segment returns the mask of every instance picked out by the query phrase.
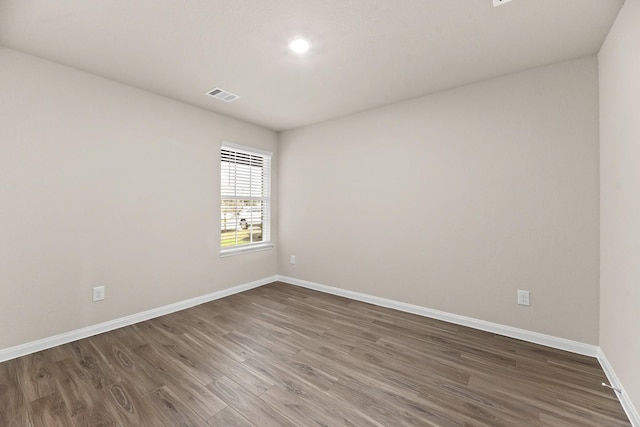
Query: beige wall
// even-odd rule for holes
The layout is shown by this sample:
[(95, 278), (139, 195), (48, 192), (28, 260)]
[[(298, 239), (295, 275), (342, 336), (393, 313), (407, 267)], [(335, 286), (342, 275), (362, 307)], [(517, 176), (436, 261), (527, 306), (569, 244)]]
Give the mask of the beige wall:
[(640, 411), (640, 187), (640, 0), (627, 0), (598, 56), (600, 73), (600, 88), (601, 182), (601, 297), (600, 344), (635, 407)]
[[(165, 305), (276, 274), (276, 250), (219, 259), (219, 146), (221, 139), (274, 151), (278, 148), (276, 133), (26, 55), (0, 47), (0, 326), (0, 349)], [(106, 284), (106, 301), (91, 303), (91, 287)], [(277, 159), (273, 165), (277, 175)]]
[[(596, 345), (598, 341), (599, 198), (598, 193), (598, 82), (596, 57), (587, 57), (463, 87), (281, 134), (280, 149), (280, 223), (279, 274)], [(531, 290), (531, 307), (516, 306), (516, 289)], [(297, 265), (289, 265), (289, 255), (297, 255)]]

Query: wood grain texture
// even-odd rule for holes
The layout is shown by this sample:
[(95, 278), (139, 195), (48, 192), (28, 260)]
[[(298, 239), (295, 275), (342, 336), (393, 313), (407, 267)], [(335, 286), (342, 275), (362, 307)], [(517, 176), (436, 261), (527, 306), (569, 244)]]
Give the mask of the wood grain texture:
[(606, 378), (596, 359), (552, 349), (493, 334), (276, 282), (271, 284), (179, 312), (5, 362), (0, 364), (0, 426), (284, 426), (630, 426), (613, 392), (600, 385)]

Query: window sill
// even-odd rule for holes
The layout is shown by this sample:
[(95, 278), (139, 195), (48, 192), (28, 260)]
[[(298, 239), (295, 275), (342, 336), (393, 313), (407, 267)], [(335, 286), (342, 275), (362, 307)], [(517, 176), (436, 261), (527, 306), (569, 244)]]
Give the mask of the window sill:
[(222, 249), (219, 254), (220, 258), (226, 257), (248, 253), (273, 249), (274, 246), (273, 243), (267, 242), (268, 243), (263, 243), (239, 247), (235, 247), (227, 249)]

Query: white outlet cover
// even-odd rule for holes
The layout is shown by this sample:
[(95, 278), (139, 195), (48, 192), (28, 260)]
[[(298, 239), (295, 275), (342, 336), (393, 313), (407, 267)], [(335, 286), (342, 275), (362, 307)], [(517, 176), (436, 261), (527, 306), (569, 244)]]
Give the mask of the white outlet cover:
[(518, 290), (517, 293), (517, 301), (518, 305), (529, 306), (530, 306), (530, 292), (528, 291), (522, 290)]
[(104, 300), (105, 296), (105, 287), (103, 286), (93, 287), (93, 301), (99, 301)]
[(296, 259), (295, 255), (291, 255), (290, 258), (290, 264), (295, 265), (296, 263)]
[(502, 5), (511, 1), (513, 0), (493, 0), (493, 6), (496, 7)]

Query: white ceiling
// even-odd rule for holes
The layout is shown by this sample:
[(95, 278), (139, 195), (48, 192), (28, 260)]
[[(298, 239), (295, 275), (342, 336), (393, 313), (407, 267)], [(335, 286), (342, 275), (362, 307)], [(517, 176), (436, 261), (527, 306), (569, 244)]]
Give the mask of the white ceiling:
[[(0, 44), (180, 101), (277, 130), (290, 129), (524, 69), (597, 53), (624, 0), (516, 0), (495, 8), (489, 0), (43, 0), (0, 0)], [(303, 58), (288, 51), (287, 43), (296, 34), (308, 38), (314, 46)], [(218, 86), (242, 97), (230, 104), (204, 96), (205, 92)]]

